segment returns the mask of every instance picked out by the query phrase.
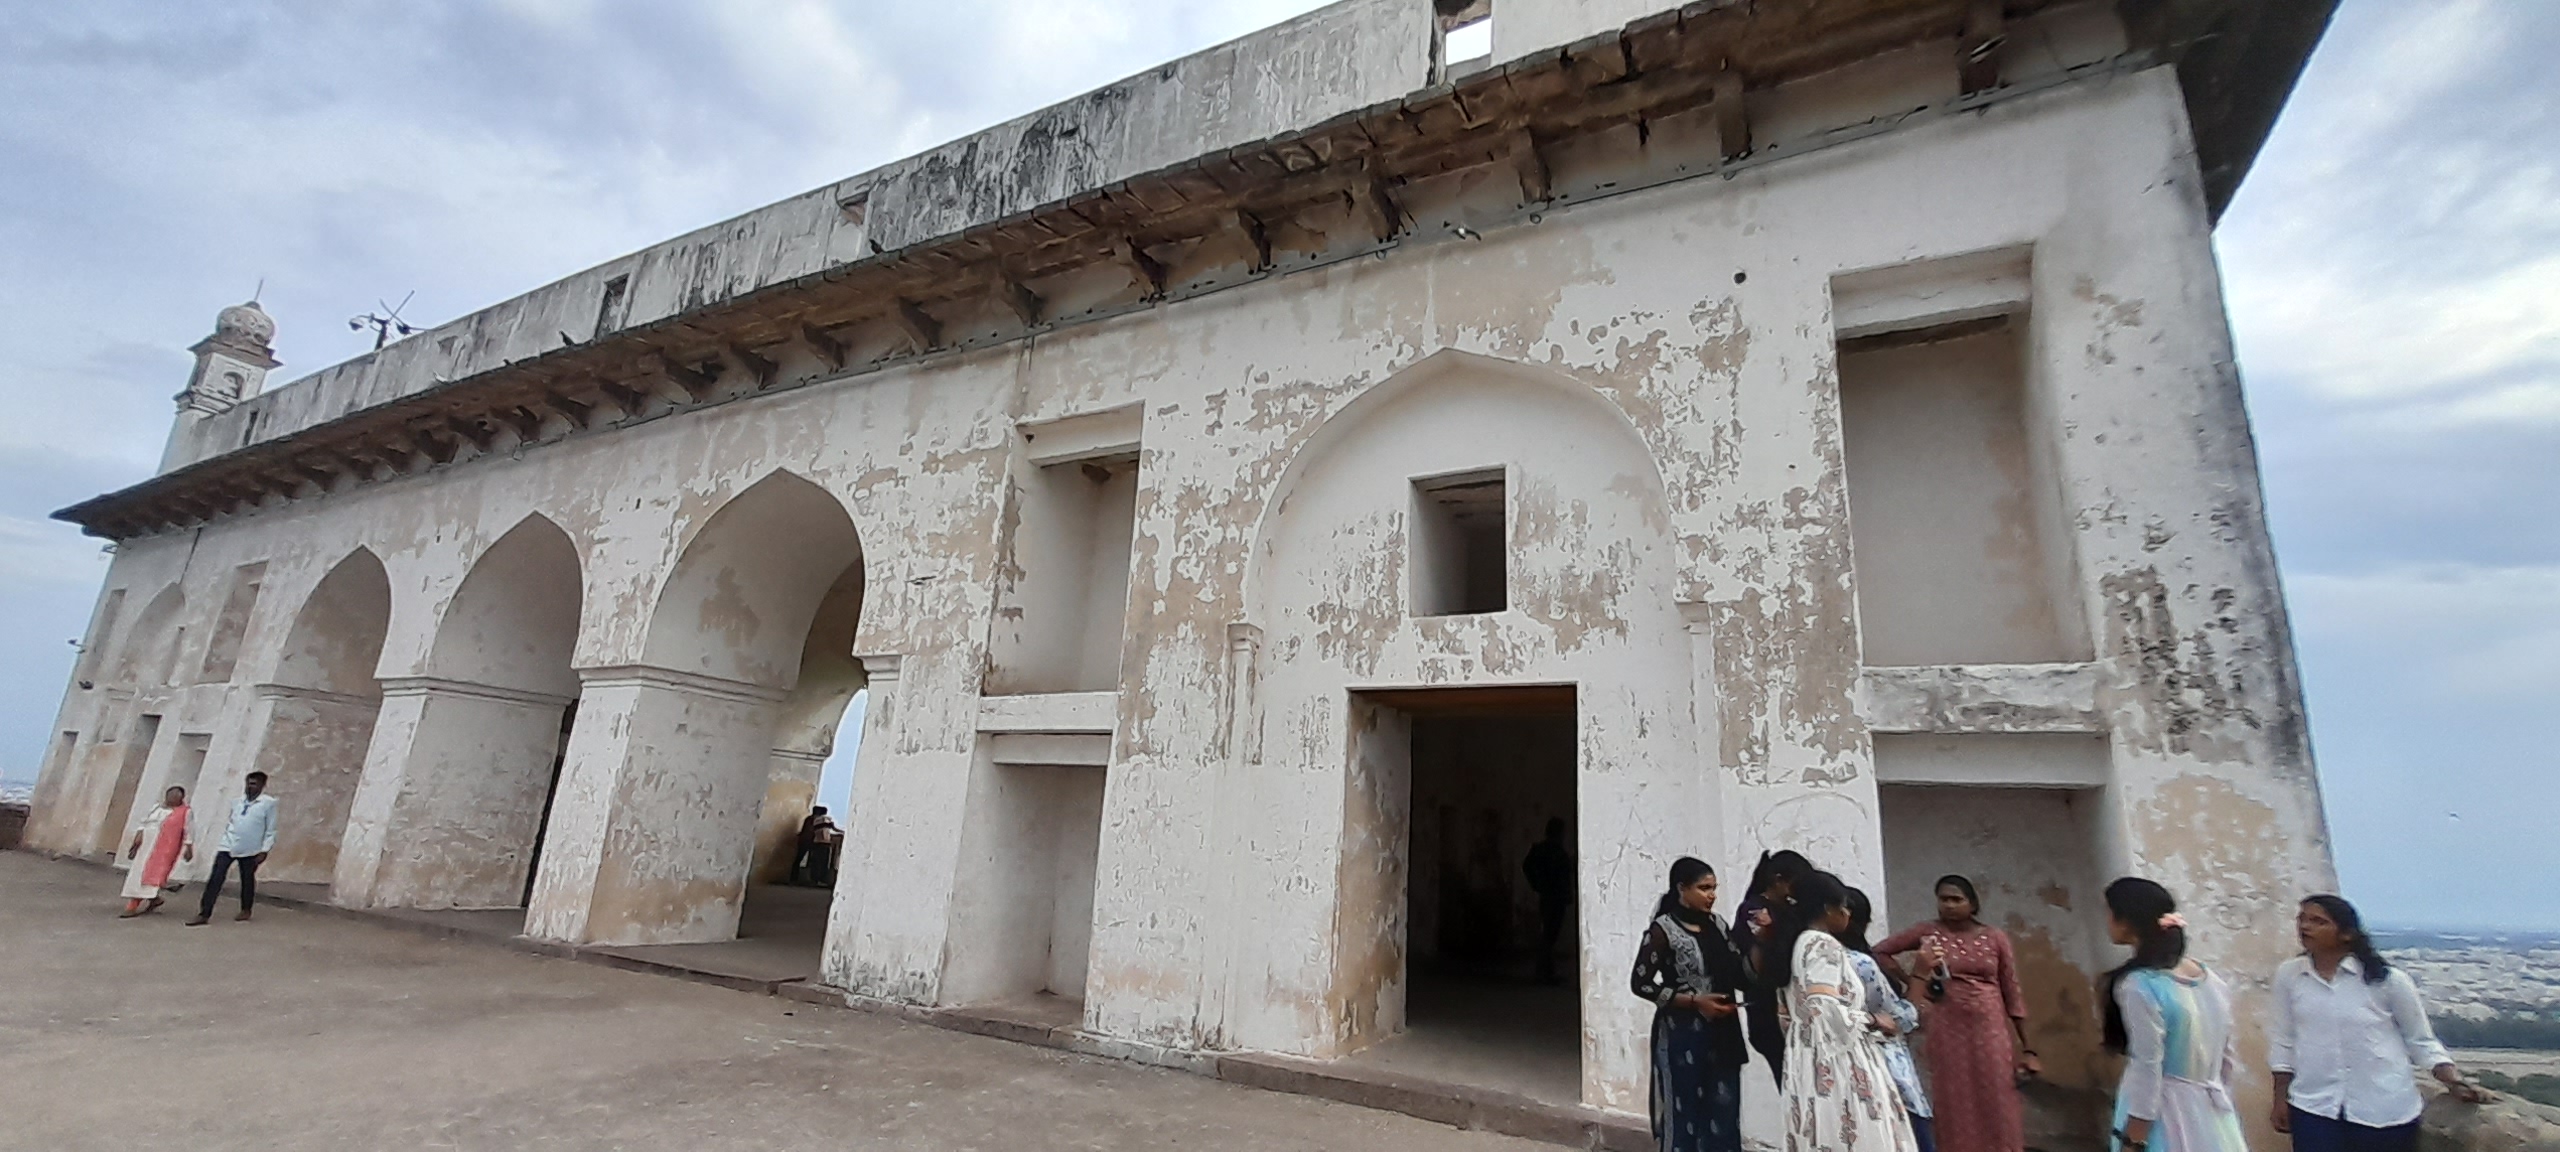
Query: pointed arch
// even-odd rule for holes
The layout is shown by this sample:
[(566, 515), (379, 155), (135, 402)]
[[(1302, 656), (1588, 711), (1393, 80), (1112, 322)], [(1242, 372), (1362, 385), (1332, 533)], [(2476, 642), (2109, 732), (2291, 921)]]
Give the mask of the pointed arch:
[(574, 698), (579, 686), (572, 665), (583, 596), (583, 563), (577, 544), (554, 521), (538, 513), (526, 515), (476, 559), (443, 613), (426, 664), (428, 675), (520, 691)]
[(341, 559), (315, 586), (297, 611), (275, 671), (258, 693), (261, 719), (252, 767), (268, 774), (270, 791), (279, 797), (278, 837), (261, 878), (323, 884), (331, 879), (352, 800), (380, 710), (382, 687), (376, 673), (391, 613), (391, 585), (382, 561), (370, 550), (360, 547)]
[(309, 594), (296, 615), (272, 681), (282, 686), (352, 696), (379, 696), (376, 667), (388, 626), (391, 598), (390, 582), (381, 561), (371, 550), (359, 547), (335, 564)]
[[(1244, 592), (1246, 618), (1258, 622), (1266, 607), (1273, 560), (1300, 490), (1343, 460), (1364, 455), (1364, 444), (1397, 436), (1398, 416), (1438, 410), (1449, 415), (1501, 418), (1498, 408), (1506, 392), (1563, 419), (1555, 428), (1587, 433), (1589, 442), (1576, 444), (1576, 450), (1615, 465), (1630, 493), (1668, 516), (1667, 488), (1657, 460), (1624, 409), (1586, 383), (1552, 369), (1446, 348), (1400, 370), (1356, 397), (1320, 424), (1288, 461), (1259, 514)], [(1454, 428), (1442, 428), (1443, 437), (1466, 438)]]
[(130, 687), (157, 686), (165, 683), (177, 636), (177, 624), (185, 609), (186, 597), (180, 585), (172, 582), (155, 595), (126, 631), (108, 677), (108, 683)]
[(835, 586), (863, 563), (863, 550), (854, 522), (843, 504), (823, 487), (787, 470), (777, 470), (734, 496), (712, 515), (682, 550), (656, 602), (643, 646), (643, 664), (785, 690), (796, 682), (804, 644), (821, 605)]
[[(1245, 577), (1245, 647), (1232, 663), (1234, 825), (1219, 832), (1283, 857), (1336, 863), (1287, 881), (1248, 879), (1239, 895), (1257, 914), (1240, 928), (1239, 957), (1284, 953), (1300, 939), (1328, 942), (1271, 1000), (1232, 1003), (1225, 1024), (1240, 1045), (1322, 1054), (1353, 1050), (1404, 1029), (1414, 973), (1432, 975), (1438, 926), (1512, 904), (1504, 862), (1519, 860), (1547, 818), (1563, 817), (1583, 842), (1625, 842), (1639, 868), (1575, 872), (1576, 937), (1605, 954), (1624, 943), (1624, 926), (1590, 911), (1634, 905), (1632, 885), (1710, 818), (1704, 786), (1631, 773), (1624, 766), (1694, 763), (1692, 651), (1674, 600), (1680, 556), (1659, 460), (1614, 395), (1563, 372), (1445, 349), (1368, 389), (1307, 435), (1264, 503)], [(1628, 1035), (1618, 1003), (1586, 987), (1578, 1009), (1586, 1033)], [(1627, 1064), (1629, 1047), (1580, 1051), (1586, 1094)], [(1320, 1034), (1269, 1002), (1333, 1004)], [(1269, 978), (1249, 963), (1227, 973), (1236, 988)], [(1503, 709), (1503, 716), (1431, 714), (1425, 709)], [(1568, 1032), (1546, 1040), (1557, 1054), (1578, 1049)]]
[(479, 554), (441, 613), (421, 676), (397, 679), (388, 687), (381, 737), (370, 750), (335, 871), (334, 897), (351, 905), (432, 908), (505, 908), (521, 904), (544, 844), (546, 816), (558, 784), (582, 686), (573, 664), (583, 599), (582, 556), (569, 535), (548, 517), (530, 513)]
[(677, 552), (644, 625), (636, 664), (589, 670), (551, 824), (559, 849), (546, 845), (527, 906), (526, 932), (537, 937), (591, 943), (688, 943), (732, 939), (751, 896), (751, 878), (787, 850), (811, 799), (844, 700), (861, 687), (861, 668), (849, 656), (864, 589), (864, 552), (852, 518), (839, 498), (805, 477), (777, 469), (738, 492), (703, 519)]

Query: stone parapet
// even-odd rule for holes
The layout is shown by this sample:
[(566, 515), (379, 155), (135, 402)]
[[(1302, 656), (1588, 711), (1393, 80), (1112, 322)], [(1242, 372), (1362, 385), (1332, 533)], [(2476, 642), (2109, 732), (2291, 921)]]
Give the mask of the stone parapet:
[(2560, 1152), (2560, 1110), (2506, 1094), (2485, 1105), (2466, 1105), (2438, 1092), (2429, 1102), (2424, 1117), (2420, 1152)]

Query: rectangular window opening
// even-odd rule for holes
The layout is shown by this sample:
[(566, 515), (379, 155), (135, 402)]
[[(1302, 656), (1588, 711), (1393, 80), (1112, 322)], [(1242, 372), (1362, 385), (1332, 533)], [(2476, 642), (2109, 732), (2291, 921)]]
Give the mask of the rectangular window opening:
[(1426, 617), (1493, 613), (1507, 610), (1507, 482), (1505, 469), (1493, 468), (1413, 481), (1411, 614)]
[(1444, 36), (1444, 62), (1452, 67), (1488, 59), (1493, 52), (1492, 21), (1490, 15), (1448, 28)]

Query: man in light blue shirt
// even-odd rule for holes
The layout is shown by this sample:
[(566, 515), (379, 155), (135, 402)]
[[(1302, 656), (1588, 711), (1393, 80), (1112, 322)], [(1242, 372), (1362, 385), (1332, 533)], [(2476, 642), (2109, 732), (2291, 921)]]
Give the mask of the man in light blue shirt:
[(249, 921), (254, 901), (256, 871), (274, 845), (277, 834), (277, 799), (263, 794), (267, 775), (253, 770), (244, 780), (244, 796), (233, 805), (196, 917), (186, 922), (189, 927), (208, 923), (231, 868), (236, 864), (240, 871), (240, 910), (234, 920)]

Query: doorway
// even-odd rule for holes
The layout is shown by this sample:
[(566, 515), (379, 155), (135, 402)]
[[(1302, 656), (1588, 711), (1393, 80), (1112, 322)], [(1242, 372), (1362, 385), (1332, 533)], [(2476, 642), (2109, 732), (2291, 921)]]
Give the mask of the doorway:
[[(1359, 694), (1361, 703), (1401, 713), (1404, 723), (1372, 727), (1390, 741), (1399, 727), (1407, 731), (1408, 779), (1405, 789), (1403, 906), (1404, 1013), (1401, 1030), (1352, 1056), (1353, 1063), (1569, 1105), (1581, 1096), (1580, 947), (1578, 939), (1577, 712), (1571, 686), (1389, 690)], [(1396, 804), (1378, 810), (1391, 821)]]

